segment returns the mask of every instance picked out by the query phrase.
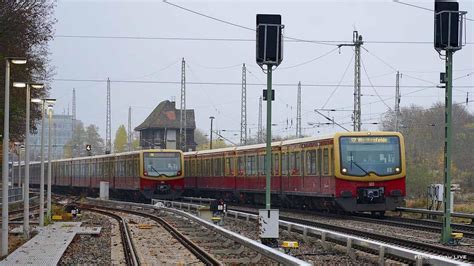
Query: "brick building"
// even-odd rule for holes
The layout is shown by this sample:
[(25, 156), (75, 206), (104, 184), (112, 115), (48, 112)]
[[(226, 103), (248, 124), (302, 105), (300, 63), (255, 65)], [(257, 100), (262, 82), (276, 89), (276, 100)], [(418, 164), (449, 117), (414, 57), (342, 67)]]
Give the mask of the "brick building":
[[(140, 133), (140, 147), (146, 148), (179, 149), (181, 146), (179, 138), (180, 122), (180, 118), (181, 110), (176, 109), (175, 102), (169, 101), (168, 100), (160, 103), (144, 121), (134, 129)], [(194, 132), (196, 128), (194, 110), (186, 110), (186, 143), (186, 151), (195, 150), (197, 145), (194, 141)]]

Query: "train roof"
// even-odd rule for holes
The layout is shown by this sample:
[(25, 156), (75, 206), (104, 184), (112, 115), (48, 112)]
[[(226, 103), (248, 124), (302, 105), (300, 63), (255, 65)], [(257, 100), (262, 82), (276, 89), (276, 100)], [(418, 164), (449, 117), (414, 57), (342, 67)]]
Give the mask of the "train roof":
[[(341, 136), (355, 136), (378, 135), (400, 135), (400, 132), (378, 131), (363, 131), (359, 132), (339, 132), (326, 135), (318, 136), (313, 136), (295, 139), (286, 140), (280, 141), (272, 141), (272, 147), (279, 146), (293, 145), (303, 143), (323, 140), (332, 139)], [(208, 150), (185, 152), (184, 155), (199, 155), (222, 152), (241, 151), (257, 149), (265, 148), (267, 144), (263, 143), (256, 144), (241, 146), (237, 146)]]
[[(114, 153), (101, 155), (89, 156), (81, 157), (69, 158), (65, 158), (56, 160), (52, 160), (52, 162), (58, 162), (73, 161), (89, 159), (97, 159), (113, 157), (130, 155), (139, 154), (142, 152), (182, 152), (179, 150), (159, 149), (147, 149), (149, 150), (144, 150), (134, 151), (119, 153)], [(41, 162), (32, 162), (29, 164), (36, 164)], [(47, 162), (47, 160), (44, 161)]]

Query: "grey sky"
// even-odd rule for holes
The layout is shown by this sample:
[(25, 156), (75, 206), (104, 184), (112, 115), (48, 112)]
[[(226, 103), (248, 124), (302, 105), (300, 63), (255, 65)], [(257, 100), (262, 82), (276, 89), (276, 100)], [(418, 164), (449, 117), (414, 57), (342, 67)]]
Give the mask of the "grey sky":
[[(433, 12), (382, 0), (378, 1), (170, 1), (187, 8), (254, 29), (256, 13), (281, 13), (286, 35), (300, 39), (351, 42), (354, 28), (369, 42), (363, 45), (369, 52), (362, 50), (362, 61), (373, 84), (394, 87), (376, 87), (379, 94), (392, 109), (394, 104), (395, 71), (388, 64), (404, 74), (401, 83), (402, 107), (415, 104), (427, 107), (438, 101), (443, 101), (444, 91), (436, 88), (430, 88), (404, 96), (421, 88), (403, 88), (404, 85), (428, 86), (438, 84), (439, 72), (444, 70), (444, 63), (433, 48)], [(56, 79), (104, 79), (119, 80), (180, 81), (182, 56), (187, 60), (186, 79), (191, 82), (241, 82), (241, 64), (245, 63), (251, 73), (247, 73), (247, 83), (266, 83), (266, 78), (255, 62), (255, 42), (156, 40), (97, 39), (58, 37), (51, 43), (52, 63), (56, 68)], [(159, 1), (59, 1), (56, 11), (57, 20), (56, 35), (138, 36), (143, 37), (182, 37), (255, 39), (255, 32), (221, 23), (183, 10)], [(295, 134), (296, 118), (296, 94), (298, 81), (302, 81), (302, 123), (304, 135), (340, 131), (337, 127), (311, 128), (307, 122), (326, 122), (312, 111), (325, 103), (335, 86), (323, 87), (305, 86), (305, 84), (338, 84), (353, 55), (351, 47), (345, 47), (313, 62), (297, 67), (285, 69), (329, 52), (334, 46), (286, 41), (284, 45), (284, 61), (274, 73), (273, 83), (291, 83), (295, 86), (275, 86), (276, 96), (273, 110), (274, 134), (285, 136)], [(237, 142), (240, 125), (240, 86), (222, 85), (187, 85), (187, 107), (195, 109), (198, 128), (209, 130), (209, 116), (215, 116), (214, 124), (216, 129), (237, 130), (223, 135)], [(180, 84), (112, 83), (112, 138), (120, 124), (127, 125), (128, 106), (132, 106), (132, 127), (140, 124), (159, 102), (176, 97), (178, 109)], [(56, 112), (66, 112), (72, 101), (72, 88), (76, 88), (77, 106), (77, 117), (87, 124), (93, 123), (99, 126), (101, 135), (105, 137), (106, 83), (53, 81), (51, 96), (58, 98)], [(470, 92), (470, 99), (474, 99), (474, 50), (473, 21), (467, 21), (467, 45), (454, 55), (454, 77), (470, 75), (455, 81), (455, 85), (472, 86), (468, 88), (457, 88), (454, 92), (454, 102), (465, 102), (466, 92)], [(362, 69), (362, 104), (362, 122), (377, 122), (381, 114), (389, 109), (380, 101)], [(257, 132), (258, 102), (263, 86), (247, 86), (248, 126), (253, 134)], [(327, 104), (326, 108), (353, 109), (353, 87), (339, 87)], [(350, 111), (331, 114), (339, 122), (350, 128)], [(468, 11), (468, 17), (474, 18), (474, 1), (460, 1), (460, 9)], [(429, 44), (378, 44), (370, 41), (425, 41)], [(353, 85), (353, 61), (341, 84)], [(433, 9), (434, 1), (407, 2)], [(377, 126), (365, 124), (362, 128), (374, 130)], [(469, 111), (474, 111), (474, 103), (470, 103)]]

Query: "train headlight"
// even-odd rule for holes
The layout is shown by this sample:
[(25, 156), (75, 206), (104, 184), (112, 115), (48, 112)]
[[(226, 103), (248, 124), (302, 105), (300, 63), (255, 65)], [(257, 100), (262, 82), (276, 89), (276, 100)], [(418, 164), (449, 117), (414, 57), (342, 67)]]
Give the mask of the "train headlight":
[(400, 168), (396, 167), (398, 168), (395, 168), (396, 173), (397, 172), (400, 172)]
[(347, 173), (347, 169), (345, 168), (343, 168), (342, 171), (342, 173)]

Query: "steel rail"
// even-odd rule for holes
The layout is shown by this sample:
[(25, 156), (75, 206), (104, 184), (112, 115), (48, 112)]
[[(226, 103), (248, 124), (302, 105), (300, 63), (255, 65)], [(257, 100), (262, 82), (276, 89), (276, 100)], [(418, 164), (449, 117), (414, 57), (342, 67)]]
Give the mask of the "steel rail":
[[(401, 246), (414, 248), (429, 253), (451, 257), (460, 258), (466, 258), (464, 259), (473, 264), (474, 260), (474, 253), (436, 245), (414, 241), (413, 240), (403, 239), (378, 233), (369, 232), (361, 230), (335, 225), (314, 221), (303, 219), (284, 216), (280, 215), (280, 220), (283, 221), (310, 226), (343, 233), (367, 238)], [(240, 212), (254, 215), (258, 215), (258, 213), (249, 211), (238, 211)]]
[[(423, 220), (415, 219), (407, 219), (403, 218), (386, 216), (380, 219), (361, 216), (350, 216), (344, 217), (343, 215), (343, 219), (360, 221), (363, 222), (377, 223), (377, 224), (393, 226), (418, 230), (423, 231), (434, 232), (439, 233), (442, 229), (442, 223), (434, 221)], [(457, 232), (463, 233), (464, 237), (470, 238), (474, 238), (474, 227), (460, 224), (452, 224), (452, 228)]]
[[(280, 211), (301, 213), (315, 215), (323, 217), (353, 220), (364, 222), (377, 223), (377, 224), (393, 226), (431, 232), (441, 232), (442, 222), (426, 220), (412, 219), (394, 216), (387, 216), (379, 218), (375, 218), (362, 215), (351, 215), (341, 214), (343, 215), (336, 214), (324, 213), (312, 211), (306, 211), (290, 209), (280, 209)], [(457, 232), (463, 233), (464, 237), (470, 238), (474, 238), (474, 225), (452, 224), (452, 228)], [(183, 200), (193, 203), (201, 203), (208, 204), (215, 199), (207, 198), (182, 197)], [(470, 214), (458, 214), (466, 218), (470, 218)], [(240, 205), (236, 205), (228, 208), (235, 208)], [(235, 210), (239, 211), (241, 210), (237, 209)]]
[[(314, 237), (319, 237), (323, 242), (330, 238), (335, 242), (344, 244), (351, 248), (355, 247), (366, 252), (379, 255), (379, 262), (383, 264), (384, 257), (393, 258), (400, 261), (421, 264), (426, 263), (436, 265), (471, 265), (458, 260), (461, 259), (466, 260), (468, 256), (457, 257), (451, 253), (446, 256), (432, 255), (430, 248), (427, 252), (406, 248), (407, 244), (395, 245), (382, 241), (373, 240), (365, 238), (361, 238), (350, 234), (340, 233), (340, 230), (330, 230), (319, 227), (304, 225), (300, 223), (291, 222), (280, 219), (280, 227), (286, 228), (287, 230), (302, 234), (305, 237), (309, 236)], [(225, 215), (237, 218), (242, 218), (248, 220), (252, 219), (254, 220), (258, 218), (257, 214), (250, 212), (244, 212), (229, 210)], [(170, 207), (193, 210), (203, 206), (199, 205), (179, 202), (166, 202)], [(197, 201), (207, 203), (208, 199), (197, 199), (193, 198), (193, 201)]]
[[(118, 205), (123, 208), (139, 208), (149, 210), (165, 210), (190, 219), (238, 243), (268, 258), (284, 265), (310, 265), (310, 264), (297, 258), (291, 256), (274, 249), (266, 246), (258, 242), (226, 229), (198, 217), (187, 212), (172, 208), (163, 207), (159, 207), (148, 204), (107, 200), (100, 200), (92, 198), (87, 198), (87, 201), (102, 206)], [(188, 207), (190, 210), (192, 204), (187, 204), (183, 203), (180, 207)], [(162, 202), (170, 203), (169, 206), (173, 207), (173, 202), (167, 201)], [(178, 202), (177, 204), (182, 204)]]
[(206, 265), (221, 265), (223, 264), (211, 255), (202, 249), (188, 238), (182, 234), (167, 222), (163, 219), (152, 214), (136, 211), (119, 208), (115, 208), (109, 207), (88, 205), (83, 205), (81, 206), (91, 207), (93, 206), (93, 209), (103, 209), (111, 211), (116, 211), (123, 212), (131, 214), (148, 218), (158, 223), (167, 231), (187, 249)]
[(130, 232), (126, 222), (122, 217), (112, 212), (106, 211), (101, 208), (98, 208), (94, 206), (81, 205), (82, 210), (87, 210), (93, 212), (99, 213), (110, 217), (116, 220), (119, 224), (119, 228), (120, 230), (123, 249), (126, 262), (127, 265), (135, 266), (140, 264), (139, 258), (138, 258), (136, 250), (132, 240)]
[[(445, 214), (441, 211), (427, 210), (426, 209), (412, 208), (399, 207), (395, 209), (397, 210), (395, 211), (404, 212), (408, 212), (415, 213), (426, 214), (436, 216), (442, 216)], [(450, 215), (453, 217), (469, 219), (474, 223), (474, 214), (470, 213), (464, 213), (454, 212)]]

